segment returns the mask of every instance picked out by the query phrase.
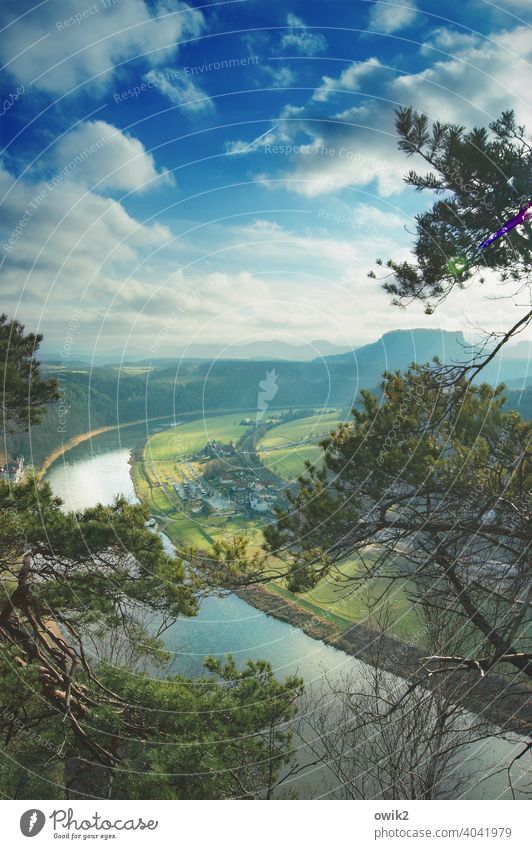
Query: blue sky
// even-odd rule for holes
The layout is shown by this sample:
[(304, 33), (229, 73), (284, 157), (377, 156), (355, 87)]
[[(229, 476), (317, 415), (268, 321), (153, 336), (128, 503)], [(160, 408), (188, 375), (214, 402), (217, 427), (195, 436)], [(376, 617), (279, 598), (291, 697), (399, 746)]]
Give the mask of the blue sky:
[(496, 281), (456, 294), (431, 318), (416, 306), (400, 312), (367, 274), (376, 257), (408, 257), (414, 217), (430, 200), (406, 187), (401, 177), (412, 164), (397, 150), (393, 133), (394, 108), (409, 103), (436, 118), (484, 126), (509, 106), (531, 127), (532, 53), (529, 0), (446, 2), (292, 2), (244, 0), (208, 4), (134, 0), (46, 0), (40, 3), (4, 2), (0, 13), (3, 102), (0, 225), (3, 309), (46, 335), (48, 350), (60, 350), (75, 318), (74, 350), (157, 350), (161, 357), (192, 341), (238, 343), (276, 337), (295, 344), (323, 337), (340, 344), (363, 344), (396, 327), (436, 326), (473, 332), (472, 324), (493, 330), (507, 325), (509, 304), (500, 300)]

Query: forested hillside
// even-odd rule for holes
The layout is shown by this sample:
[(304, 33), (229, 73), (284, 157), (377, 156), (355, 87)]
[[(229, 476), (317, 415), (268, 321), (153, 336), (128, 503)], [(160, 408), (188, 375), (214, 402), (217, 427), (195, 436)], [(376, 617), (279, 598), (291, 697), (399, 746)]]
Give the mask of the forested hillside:
[[(468, 354), (463, 335), (437, 330), (416, 330), (411, 332), (395, 331), (386, 334), (378, 341), (349, 353), (311, 361), (265, 360), (216, 360), (157, 361), (121, 366), (98, 366), (90, 368), (81, 364), (62, 372), (52, 363), (43, 365), (43, 373), (50, 376), (59, 375), (60, 401), (47, 409), (42, 422), (26, 433), (12, 436), (7, 447), (10, 454), (22, 453), (27, 461), (37, 466), (55, 449), (76, 435), (101, 427), (161, 416), (174, 416), (195, 411), (256, 410), (260, 383), (269, 373), (277, 388), (270, 404), (279, 407), (302, 406), (351, 408), (358, 402), (360, 389), (377, 389), (384, 369), (407, 368), (412, 361), (426, 362), (435, 356), (458, 360)], [(526, 371), (526, 364), (519, 359), (495, 361), (481, 378), (495, 385), (502, 374), (509, 374), (514, 380)], [(531, 389), (509, 388), (506, 393), (508, 409), (517, 409), (526, 419), (532, 415)]]

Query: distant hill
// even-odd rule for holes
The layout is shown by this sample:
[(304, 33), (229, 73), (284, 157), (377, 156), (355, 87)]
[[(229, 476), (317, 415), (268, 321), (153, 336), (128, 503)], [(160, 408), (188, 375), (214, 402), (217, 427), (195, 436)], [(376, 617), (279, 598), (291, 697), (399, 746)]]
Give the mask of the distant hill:
[(259, 340), (240, 345), (206, 344), (193, 344), (182, 350), (178, 350), (177, 355), (189, 358), (236, 360), (234, 359), (255, 360), (269, 360), (308, 361), (350, 351), (348, 346), (339, 346), (325, 340), (317, 340), (299, 345), (293, 345), (281, 340), (263, 341)]
[(325, 361), (331, 365), (351, 363), (355, 368), (364, 387), (377, 385), (384, 370), (392, 371), (407, 368), (413, 362), (421, 363), (430, 362), (436, 355), (444, 362), (466, 360), (470, 350), (462, 332), (455, 332), (436, 329), (414, 329), (410, 331), (398, 330), (388, 332), (375, 342), (363, 346), (346, 353), (327, 357)]
[[(377, 390), (384, 370), (406, 369), (413, 361), (426, 364), (436, 355), (444, 362), (465, 362), (472, 353), (461, 332), (417, 329), (410, 331), (390, 331), (375, 342), (347, 352), (326, 353), (337, 346), (322, 342), (299, 346), (288, 346), (281, 342), (252, 343), (231, 349), (245, 356), (234, 359), (228, 356), (154, 359), (148, 369), (139, 364), (126, 368), (126, 363), (84, 366), (79, 358), (71, 360), (62, 376), (63, 406), (52, 405), (42, 423), (32, 428), (31, 434), (18, 434), (9, 439), (9, 455), (14, 456), (20, 452), (30, 461), (37, 464), (63, 441), (96, 427), (158, 416), (174, 417), (191, 411), (256, 410), (262, 384), (269, 374), (274, 388), (271, 407), (301, 407), (349, 409), (358, 401), (360, 389)], [(480, 380), (491, 383), (508, 382), (508, 407), (519, 409), (528, 418), (532, 411), (532, 389), (522, 391), (527, 384), (528, 360), (515, 357), (498, 356), (480, 375)], [(59, 364), (48, 362), (43, 369), (47, 374), (56, 374)], [(272, 347), (279, 356), (267, 358), (264, 353)], [(196, 346), (196, 354), (199, 347), (205, 353), (209, 346)], [(324, 355), (316, 357), (316, 348)]]
[(527, 375), (522, 375), (517, 378), (508, 378), (504, 381), (506, 386), (511, 389), (521, 390), (528, 387), (532, 387), (532, 359), (531, 361), (529, 371)]
[[(412, 362), (425, 363), (437, 356), (444, 362), (462, 362), (471, 357), (473, 349), (466, 341), (462, 332), (437, 329), (390, 330), (377, 341), (352, 349), (322, 339), (295, 345), (282, 340), (257, 340), (243, 344), (231, 345), (220, 343), (195, 343), (188, 346), (177, 346), (172, 356), (156, 357), (138, 348), (116, 349), (105, 352), (77, 352), (76, 357), (68, 362), (67, 367), (135, 364), (160, 366), (173, 364), (182, 359), (211, 362), (220, 360), (275, 361), (307, 362), (324, 359), (327, 363), (350, 363), (357, 369), (360, 377), (371, 375), (373, 384), (385, 369), (391, 370), (407, 368)], [(515, 381), (529, 374), (528, 364), (532, 354), (532, 342), (522, 340), (515, 344), (504, 347), (500, 355), (486, 371), (483, 378), (490, 382)], [(62, 364), (58, 353), (44, 352), (41, 359), (50, 366)]]
[[(466, 341), (461, 330), (456, 332), (437, 329), (414, 329), (412, 330), (398, 330), (387, 332), (377, 341), (353, 350), (347, 353), (326, 357), (326, 362), (331, 364), (352, 363), (358, 372), (361, 385), (374, 387), (384, 370), (392, 371), (407, 368), (413, 361), (420, 364), (431, 362), (436, 355), (443, 363), (462, 363), (470, 359), (475, 353), (475, 348)], [(494, 383), (509, 381), (516, 383), (526, 377), (531, 371), (528, 356), (522, 356), (528, 346), (528, 342), (522, 342), (510, 349), (511, 355), (507, 355), (505, 349), (479, 374), (479, 381)]]
[(526, 340), (522, 340), (515, 344), (511, 344), (504, 346), (502, 353), (504, 359), (516, 359), (527, 360), (532, 358), (532, 341)]
[(507, 390), (505, 394), (507, 399), (505, 406), (506, 409), (515, 409), (525, 420), (532, 420), (532, 386), (529, 386), (521, 390)]
[[(137, 348), (117, 349), (106, 352), (80, 352), (76, 361), (69, 362), (69, 366), (79, 363), (97, 365), (162, 363), (174, 361), (181, 358), (196, 360), (260, 360), (309, 361), (319, 358), (342, 353), (350, 350), (349, 346), (340, 346), (325, 340), (317, 340), (296, 345), (280, 340), (272, 340), (262, 341), (258, 340), (247, 343), (235, 345), (222, 343), (197, 343), (177, 348), (172, 356), (156, 357)], [(45, 352), (41, 358), (43, 362), (58, 364), (62, 361), (56, 352)]]

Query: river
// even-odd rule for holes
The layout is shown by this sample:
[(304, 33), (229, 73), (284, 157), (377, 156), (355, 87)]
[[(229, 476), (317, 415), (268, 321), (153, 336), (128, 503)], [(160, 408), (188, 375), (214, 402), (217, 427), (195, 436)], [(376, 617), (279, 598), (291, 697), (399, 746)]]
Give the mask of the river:
[[(166, 647), (173, 657), (172, 672), (196, 677), (202, 673), (202, 658), (209, 654), (221, 658), (230, 653), (241, 666), (247, 659), (263, 659), (270, 662), (277, 677), (297, 673), (312, 686), (348, 673), (359, 677), (363, 664), (345, 653), (311, 638), (298, 629), (256, 609), (235, 595), (203, 599), (197, 616), (192, 618), (180, 617), (165, 634)], [(146, 437), (146, 426), (137, 426), (102, 434), (73, 448), (54, 463), (45, 476), (54, 493), (62, 499), (66, 510), (81, 510), (100, 502), (108, 505), (118, 493), (133, 501), (137, 501), (130, 475), (129, 459), (132, 448)], [(499, 739), (490, 738), (470, 752), (472, 768), (480, 762), (485, 779), (479, 784), (477, 775), (468, 788), (466, 798), (508, 798), (509, 793), (504, 774), (494, 774), (507, 760), (515, 746)], [(310, 768), (296, 780), (299, 796), (315, 795), (322, 790), (323, 768)], [(523, 777), (519, 770), (515, 770), (514, 780), (518, 782)], [(154, 431), (171, 425), (171, 420), (167, 425), (157, 422)], [(170, 541), (162, 534), (164, 545), (171, 547)]]

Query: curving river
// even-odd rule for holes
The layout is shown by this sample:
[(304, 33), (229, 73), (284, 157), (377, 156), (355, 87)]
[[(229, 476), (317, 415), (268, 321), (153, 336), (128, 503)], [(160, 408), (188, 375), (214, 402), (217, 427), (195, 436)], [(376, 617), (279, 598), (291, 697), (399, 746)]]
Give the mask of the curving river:
[[(202, 658), (207, 655), (224, 656), (231, 653), (239, 661), (261, 658), (269, 661), (279, 677), (297, 672), (308, 681), (316, 680), (325, 673), (340, 672), (358, 666), (359, 662), (343, 652), (309, 637), (299, 630), (256, 609), (235, 595), (212, 597), (202, 601), (198, 616), (190, 618), (181, 617), (165, 636), (167, 647), (174, 655), (173, 669), (176, 673), (199, 675), (202, 671)], [(98, 502), (109, 504), (118, 493), (124, 495), (133, 502), (137, 501), (130, 475), (129, 459), (131, 448), (146, 435), (140, 428), (129, 428), (120, 434), (116, 432), (103, 434), (74, 448), (52, 465), (45, 477), (55, 494), (60, 496), (67, 510), (83, 509)], [(171, 549), (171, 542), (162, 534), (163, 541)]]
[[(307, 684), (315, 684), (345, 673), (359, 674), (363, 664), (347, 654), (312, 638), (292, 626), (258, 610), (235, 595), (212, 597), (202, 601), (198, 615), (193, 618), (180, 618), (165, 634), (166, 647), (173, 657), (172, 672), (195, 676), (202, 673), (202, 658), (208, 655), (222, 657), (231, 653), (240, 665), (248, 659), (263, 659), (269, 661), (278, 677), (296, 673), (303, 677)], [(54, 463), (45, 476), (55, 495), (61, 496), (66, 510), (80, 510), (98, 503), (109, 504), (118, 493), (137, 501), (130, 475), (129, 460), (132, 448), (147, 436), (146, 425), (102, 434), (73, 448)], [(467, 798), (507, 798), (509, 793), (504, 774), (495, 774), (507, 759), (514, 746), (498, 739), (489, 738), (470, 752), (471, 768), (476, 773), (467, 792)], [(321, 786), (320, 768), (310, 768), (297, 780), (299, 796), (317, 795)], [(479, 784), (477, 770), (480, 761), (485, 779)], [(153, 431), (169, 426), (171, 421), (165, 426), (158, 422)], [(165, 545), (171, 547), (170, 541), (162, 535)]]

